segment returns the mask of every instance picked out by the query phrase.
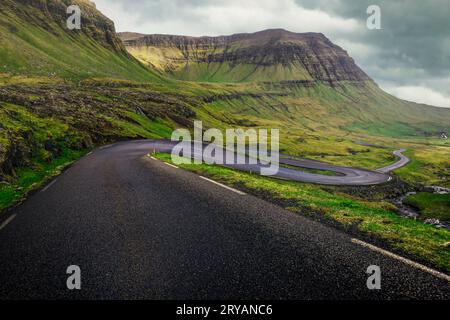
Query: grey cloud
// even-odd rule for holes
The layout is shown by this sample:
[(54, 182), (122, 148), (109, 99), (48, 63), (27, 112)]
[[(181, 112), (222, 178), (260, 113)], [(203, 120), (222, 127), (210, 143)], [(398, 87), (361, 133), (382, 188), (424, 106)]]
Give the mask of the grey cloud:
[(369, 5), (375, 4), (380, 6), (382, 13), (382, 31), (371, 31), (365, 28), (356, 33), (349, 33), (343, 37), (348, 41), (364, 44), (377, 49), (377, 55), (360, 54), (356, 51), (356, 60), (367, 72), (381, 84), (389, 83), (389, 86), (416, 86), (427, 87), (450, 97), (450, 27), (450, 3), (446, 0), (423, 1), (417, 0), (391, 0), (387, 1), (365, 0), (354, 1), (338, 0), (327, 1), (323, 0), (295, 0), (300, 6), (311, 9), (315, 9), (343, 17), (356, 19), (363, 24), (367, 18), (366, 10)]
[[(396, 73), (398, 79), (390, 79), (389, 73), (385, 75), (386, 80), (414, 83), (423, 82), (423, 78), (419, 79), (410, 78), (415, 74), (421, 74), (424, 78), (435, 79), (449, 76), (450, 64), (450, 3), (446, 0), (423, 1), (419, 0), (391, 0), (387, 1), (365, 0), (352, 1), (340, 0), (327, 1), (323, 0), (295, 0), (300, 6), (311, 9), (316, 9), (343, 17), (356, 19), (364, 23), (367, 18), (366, 10), (369, 5), (375, 4), (380, 6), (382, 14), (382, 30), (372, 31), (366, 29), (354, 34), (347, 34), (346, 38), (355, 42), (373, 46), (379, 50), (378, 54), (374, 61), (366, 61), (361, 56), (361, 60), (371, 69), (382, 70), (399, 69), (404, 70), (402, 74)], [(450, 94), (450, 87), (445, 90)]]

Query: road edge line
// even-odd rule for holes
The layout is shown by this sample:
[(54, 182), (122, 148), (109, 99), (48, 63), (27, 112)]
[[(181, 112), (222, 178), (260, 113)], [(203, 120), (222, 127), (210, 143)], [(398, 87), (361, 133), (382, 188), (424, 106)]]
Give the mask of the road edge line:
[(407, 265), (411, 266), (415, 268), (433, 275), (434, 276), (446, 280), (450, 282), (450, 276), (448, 275), (428, 267), (398, 255), (391, 252), (383, 249), (355, 238), (352, 238), (351, 241), (353, 243), (369, 249), (376, 252), (402, 262)]
[(56, 183), (58, 179), (56, 177), (54, 180), (50, 182), (50, 183), (41, 190), (41, 192), (45, 192), (52, 186)]
[(163, 162), (164, 164), (173, 168), (179, 169), (179, 167), (175, 165), (165, 162)]
[(205, 180), (222, 187), (226, 189), (234, 192), (240, 195), (247, 195), (247, 194), (241, 191), (225, 185), (223, 184), (210, 179), (203, 176), (198, 176), (202, 179)]
[(102, 150), (103, 150), (110, 147), (114, 145), (114, 142), (113, 144), (109, 144), (107, 145), (101, 146), (97, 149)]
[[(200, 178), (207, 181), (222, 187), (228, 190), (236, 193), (240, 195), (247, 195), (247, 194), (241, 191), (225, 185), (221, 183), (215, 181), (200, 175), (199, 176)], [(166, 165), (177, 169), (181, 169), (179, 167), (174, 165), (167, 162), (161, 161)], [(148, 154), (147, 156), (153, 160), (160, 161), (160, 160)]]
[(2, 230), (11, 222), (16, 218), (17, 214), (13, 214), (0, 225), (0, 231)]

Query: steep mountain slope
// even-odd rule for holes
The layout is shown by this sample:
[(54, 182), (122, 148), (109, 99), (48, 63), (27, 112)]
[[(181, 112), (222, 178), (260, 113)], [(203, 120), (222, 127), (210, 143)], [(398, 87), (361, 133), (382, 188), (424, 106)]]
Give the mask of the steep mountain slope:
[[(129, 54), (116, 34), (113, 23), (101, 14), (89, 0), (0, 0), (0, 190), (5, 182), (26, 176), (25, 183), (42, 178), (49, 170), (49, 166), (60, 158), (69, 159), (81, 149), (91, 148), (95, 144), (123, 139), (161, 137), (170, 135), (171, 127), (178, 126), (194, 114), (188, 98), (183, 100), (170, 89), (171, 82), (143, 65)], [(73, 4), (80, 5), (82, 18), (81, 30), (70, 31), (66, 24), (67, 17), (66, 8)], [(16, 195), (13, 187), (10, 193), (0, 193), (0, 209)], [(169, 93), (162, 93), (152, 86), (164, 86)]]
[[(325, 127), (338, 128), (347, 131), (362, 131), (373, 135), (421, 137), (438, 136), (440, 131), (447, 131), (450, 120), (450, 110), (425, 106), (400, 100), (385, 93), (376, 85), (374, 81), (359, 68), (345, 50), (334, 44), (322, 34), (314, 33), (299, 34), (280, 29), (274, 29), (248, 34), (213, 37), (196, 37), (165, 35), (145, 35), (134, 33), (121, 33), (120, 35), (128, 51), (144, 63), (173, 78), (201, 82), (253, 84), (252, 90), (269, 93), (277, 92), (272, 103), (260, 103), (252, 109), (264, 112), (265, 106), (269, 106), (267, 118), (282, 119), (285, 110), (289, 110), (289, 118), (301, 123), (308, 119), (314, 122), (313, 127)], [(246, 109), (242, 103), (234, 112), (244, 115)]]
[(140, 60), (175, 78), (190, 81), (223, 82), (287, 81), (309, 81), (316, 80), (328, 82), (339, 81), (366, 81), (371, 80), (354, 62), (343, 49), (335, 45), (321, 33), (309, 33), (299, 34), (280, 29), (273, 29), (250, 34), (236, 34), (231, 36), (209, 37), (196, 37), (161, 35), (145, 35), (129, 33), (120, 34), (128, 50)]
[[(158, 81), (160, 77), (132, 59), (123, 46), (120, 40), (116, 35), (113, 22), (101, 14), (89, 0), (1, 0), (0, 5), (0, 73), (38, 75), (48, 77), (56, 77), (75, 80), (90, 77), (111, 77), (142, 81)], [(81, 30), (68, 30), (66, 23), (69, 16), (66, 12), (67, 6), (75, 4), (81, 8), (82, 26)]]

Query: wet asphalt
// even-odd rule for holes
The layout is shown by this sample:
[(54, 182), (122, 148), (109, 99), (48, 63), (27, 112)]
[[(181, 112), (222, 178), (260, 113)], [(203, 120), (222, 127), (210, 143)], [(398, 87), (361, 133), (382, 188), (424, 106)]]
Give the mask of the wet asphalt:
[[(165, 143), (146, 141), (120, 143), (97, 150), (77, 162), (45, 188), (33, 195), (21, 205), (0, 216), (0, 225), (10, 217), (15, 217), (0, 230), (0, 299), (221, 299), (437, 299), (448, 299), (450, 292), (449, 282), (352, 242), (350, 236), (330, 227), (288, 211), (250, 195), (242, 195), (205, 180), (192, 173), (172, 167), (146, 156), (149, 151), (166, 148)], [(368, 290), (366, 283), (368, 276), (365, 271), (371, 264), (381, 267), (381, 290)], [(75, 264), (81, 268), (81, 290), (68, 290), (66, 268)]]

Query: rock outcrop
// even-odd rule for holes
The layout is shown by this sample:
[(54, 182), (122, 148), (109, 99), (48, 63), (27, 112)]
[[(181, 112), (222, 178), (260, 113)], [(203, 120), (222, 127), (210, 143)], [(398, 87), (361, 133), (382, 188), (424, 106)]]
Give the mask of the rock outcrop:
[(12, 10), (16, 16), (55, 34), (59, 34), (64, 30), (69, 31), (66, 27), (66, 23), (69, 16), (66, 10), (71, 5), (77, 5), (81, 8), (82, 22), (82, 27), (80, 31), (104, 46), (110, 49), (125, 52), (125, 48), (116, 34), (113, 22), (96, 9), (95, 4), (89, 0), (2, 0), (0, 3), (0, 8), (4, 10)]

